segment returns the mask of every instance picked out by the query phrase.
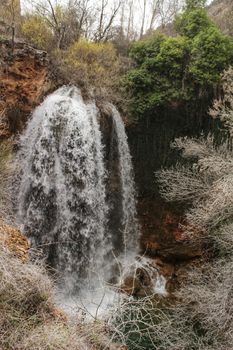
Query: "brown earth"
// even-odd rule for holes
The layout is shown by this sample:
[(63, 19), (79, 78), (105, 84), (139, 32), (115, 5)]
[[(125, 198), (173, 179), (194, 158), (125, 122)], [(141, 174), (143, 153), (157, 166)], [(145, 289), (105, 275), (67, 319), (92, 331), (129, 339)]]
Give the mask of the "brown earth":
[(16, 42), (13, 50), (10, 40), (0, 39), (0, 140), (8, 138), (12, 135), (14, 135), (22, 130), (31, 112), (39, 103), (48, 90), (51, 88), (51, 82), (49, 70), (49, 63), (46, 52), (38, 50), (23, 42)]
[[(141, 247), (141, 252), (152, 258), (159, 258), (163, 261), (169, 263), (177, 263), (194, 259), (200, 257), (202, 254), (202, 248), (200, 243), (194, 243), (193, 240), (189, 240), (185, 234), (187, 228), (187, 224), (184, 219), (181, 210), (168, 205), (161, 200), (156, 200), (155, 198), (145, 197), (140, 199), (139, 198), (138, 210), (142, 233), (140, 245)], [(197, 236), (201, 233), (197, 229), (192, 228), (193, 233)]]
[(28, 260), (28, 255), (29, 245), (28, 241), (24, 235), (17, 229), (11, 226), (6, 224), (1, 220), (0, 221), (0, 245), (1, 243), (8, 248), (10, 252), (11, 252), (22, 261), (25, 262)]

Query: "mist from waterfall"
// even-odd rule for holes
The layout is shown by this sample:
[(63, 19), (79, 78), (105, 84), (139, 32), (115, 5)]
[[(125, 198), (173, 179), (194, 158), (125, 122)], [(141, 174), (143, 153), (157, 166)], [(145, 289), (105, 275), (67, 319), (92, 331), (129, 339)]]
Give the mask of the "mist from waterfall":
[[(113, 267), (116, 262), (112, 253), (114, 249), (114, 242), (113, 235), (108, 227), (109, 217), (109, 205), (106, 193), (106, 186), (108, 175), (105, 162), (105, 155), (99, 121), (100, 113), (94, 101), (84, 102), (79, 90), (74, 87), (63, 87), (49, 96), (45, 100), (34, 112), (25, 133), (22, 137), (20, 150), (18, 158), (21, 170), (18, 203), (19, 201), (18, 216), (23, 230), (31, 242), (32, 250), (40, 251), (48, 264), (57, 271), (65, 288), (72, 293), (82, 290), (98, 288), (111, 277)], [(132, 163), (123, 122), (116, 108), (111, 105), (110, 109), (113, 121), (113, 126), (117, 139), (117, 150), (119, 159), (118, 172), (120, 185), (122, 214), (121, 223), (125, 247), (129, 255), (133, 252), (134, 257), (137, 251), (138, 227), (136, 216), (136, 207)]]

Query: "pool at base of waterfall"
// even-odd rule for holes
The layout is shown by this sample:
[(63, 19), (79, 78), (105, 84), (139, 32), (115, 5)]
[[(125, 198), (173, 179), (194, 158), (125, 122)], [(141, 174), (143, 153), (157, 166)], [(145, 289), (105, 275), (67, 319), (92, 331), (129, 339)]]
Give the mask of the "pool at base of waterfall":
[[(151, 263), (151, 259), (144, 257), (136, 257), (132, 255), (129, 259), (123, 259), (121, 264), (120, 259), (118, 262), (121, 266), (122, 275), (118, 276), (116, 284), (111, 284), (104, 280), (99, 278), (94, 281), (85, 282), (85, 286), (76, 294), (69, 294), (68, 290), (60, 288), (57, 292), (55, 298), (57, 305), (69, 315), (69, 316), (77, 318), (84, 322), (99, 319), (106, 319), (118, 308), (120, 304), (137, 297), (145, 298), (152, 297), (163, 298), (169, 296), (166, 287), (167, 280)], [(138, 277), (139, 273), (141, 278), (144, 273), (144, 281), (141, 280), (139, 289)], [(129, 277), (131, 280), (131, 285), (125, 286), (126, 281), (129, 281)]]

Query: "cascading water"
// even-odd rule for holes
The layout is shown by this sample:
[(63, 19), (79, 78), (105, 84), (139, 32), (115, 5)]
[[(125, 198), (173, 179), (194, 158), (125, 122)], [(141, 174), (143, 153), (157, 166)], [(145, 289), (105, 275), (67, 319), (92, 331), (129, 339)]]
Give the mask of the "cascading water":
[[(115, 206), (111, 207), (107, 185), (111, 176), (111, 167), (106, 171), (107, 166), (99, 123), (99, 111), (94, 101), (84, 102), (79, 90), (74, 87), (62, 87), (48, 97), (34, 112), (25, 133), (21, 139), (21, 146), (18, 159), (21, 171), (18, 203), (19, 201), (18, 216), (22, 229), (31, 241), (31, 246), (37, 251), (41, 251), (48, 264), (58, 271), (60, 277), (61, 285), (65, 287), (65, 297), (67, 302), (67, 294), (89, 297), (94, 300), (95, 309), (98, 304), (97, 298), (103, 303), (103, 295), (107, 294), (103, 287), (115, 273), (117, 278), (116, 263), (114, 259), (116, 251), (124, 270), (127, 264), (132, 264), (136, 255), (139, 232), (139, 227), (136, 218), (136, 205), (132, 164), (124, 124), (116, 108), (112, 105), (106, 105), (112, 117), (115, 150), (113, 160), (118, 186), (116, 190), (118, 194)], [(120, 218), (116, 231), (111, 230), (110, 217), (115, 216)], [(125, 253), (126, 259), (122, 259), (123, 248)], [(117, 242), (123, 240), (123, 246)]]
[(94, 103), (85, 104), (78, 89), (64, 87), (52, 94), (35, 111), (29, 124), (25, 134), (22, 138), (22, 149), (20, 157), (22, 172), (19, 199), (19, 216), (25, 232), (32, 242), (32, 247), (42, 250), (49, 263), (64, 276), (67, 284), (73, 289), (81, 278), (86, 278), (88, 273), (95, 271), (102, 267), (106, 256), (111, 251), (111, 244), (106, 234), (106, 225), (108, 210), (105, 189), (105, 171), (100, 129), (97, 121), (98, 111)]
[(136, 217), (137, 212), (136, 205), (136, 197), (134, 179), (133, 169), (131, 157), (126, 134), (124, 124), (120, 115), (117, 109), (112, 105), (110, 105), (110, 108), (113, 120), (113, 124), (117, 139), (117, 145), (119, 157), (119, 169), (121, 185), (122, 207), (122, 227), (124, 246), (125, 250), (133, 252), (137, 250), (139, 234), (139, 226)]

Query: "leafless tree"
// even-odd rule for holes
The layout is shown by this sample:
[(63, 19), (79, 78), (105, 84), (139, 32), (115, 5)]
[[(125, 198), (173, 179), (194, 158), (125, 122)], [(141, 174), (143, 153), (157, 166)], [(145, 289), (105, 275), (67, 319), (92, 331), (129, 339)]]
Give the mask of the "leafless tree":
[(127, 32), (127, 36), (126, 34), (127, 39), (130, 39), (131, 34), (133, 30), (133, 9), (134, 1), (132, 0), (130, 0), (128, 4), (128, 15)]
[(3, 20), (7, 22), (6, 23), (11, 33), (12, 48), (12, 52), (14, 49), (15, 35), (16, 29), (18, 26), (20, 19), (20, 1), (18, 0), (8, 0), (10, 1), (6, 1), (1, 4), (0, 5), (0, 10), (3, 11), (4, 15), (4, 16)]
[(178, 165), (171, 169), (163, 170), (159, 173), (158, 180), (160, 184), (161, 193), (167, 201), (189, 202), (192, 206), (186, 213), (186, 218), (189, 223), (207, 232), (218, 225), (225, 220), (232, 216), (233, 208), (233, 156), (224, 143), (219, 149), (215, 149), (212, 138), (198, 140), (185, 138), (176, 140), (172, 147), (182, 150), (182, 156), (194, 161), (192, 166), (183, 165), (185, 166)]
[(57, 48), (63, 48), (67, 46), (74, 41), (78, 41), (82, 36), (88, 37), (90, 28), (93, 22), (93, 18), (94, 14), (93, 8), (91, 0), (71, 0), (66, 4), (61, 0), (34, 0), (31, 2), (32, 6), (32, 12), (44, 18), (48, 26), (51, 30), (54, 36)]
[(61, 3), (56, 0), (55, 1), (51, 0), (33, 0), (31, 3), (36, 14), (44, 18), (54, 35), (56, 42), (56, 44), (57, 48), (61, 48), (66, 29), (65, 20), (65, 15)]
[(145, 22), (146, 12), (146, 0), (143, 0), (142, 9), (142, 19), (140, 33), (140, 37), (141, 39), (144, 33)]
[(151, 31), (154, 27), (155, 22), (157, 14), (157, 0), (151, 0), (150, 3), (150, 8), (151, 16), (149, 24), (149, 31)]
[(158, 20), (159, 24), (163, 27), (164, 27), (174, 19), (175, 15), (179, 12), (182, 7), (184, 3), (184, 0), (157, 0), (156, 3)]
[(97, 42), (106, 41), (110, 38), (111, 34), (111, 30), (115, 19), (120, 9), (122, 3), (121, 0), (114, 2), (113, 7), (110, 8), (109, 3), (110, 5), (109, 0), (101, 0), (100, 8), (98, 10), (98, 19), (97, 28), (94, 34), (94, 41)]

